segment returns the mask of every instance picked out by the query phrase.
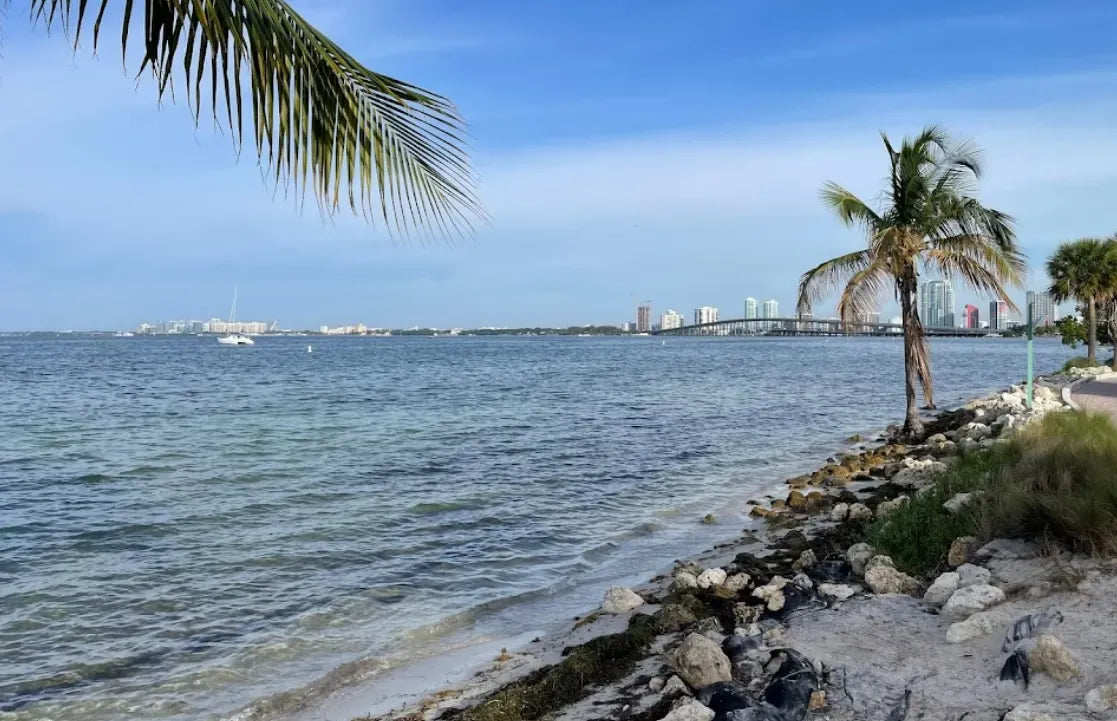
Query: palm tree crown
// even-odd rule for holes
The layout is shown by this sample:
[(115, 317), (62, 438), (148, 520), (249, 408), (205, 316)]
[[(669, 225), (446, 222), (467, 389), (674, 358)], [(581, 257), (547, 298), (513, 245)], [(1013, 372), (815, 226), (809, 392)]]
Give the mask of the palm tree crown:
[(1061, 244), (1047, 261), (1046, 270), (1051, 282), (1049, 292), (1056, 303), (1074, 299), (1086, 307), (1088, 329), (1087, 344), (1089, 362), (1096, 362), (1097, 334), (1097, 310), (1099, 306), (1108, 302), (1117, 292), (1117, 242), (1112, 239), (1085, 238)]
[(914, 300), (920, 269), (946, 277), (958, 277), (976, 290), (1005, 298), (1004, 284), (1020, 284), (1025, 270), (1025, 258), (1016, 244), (1011, 217), (982, 205), (972, 194), (982, 173), (978, 149), (968, 142), (954, 143), (943, 129), (932, 125), (913, 138), (905, 138), (898, 150), (882, 132), (890, 166), (884, 203), (877, 210), (835, 182), (824, 185), (821, 197), (846, 225), (860, 227), (867, 235), (867, 248), (831, 259), (806, 272), (801, 278), (798, 304), (800, 312), (808, 312), (812, 304), (842, 286), (837, 310), (847, 323), (876, 308), (881, 296), (890, 289), (900, 303), (904, 327), (908, 398), (907, 433), (915, 433), (919, 425), (914, 403), (914, 381), (921, 383), (927, 404), (933, 406), (932, 376), (923, 329)]
[[(324, 213), (333, 214), (344, 205), (367, 219), (379, 214), (392, 232), (418, 231), (446, 238), (472, 233), (472, 221), (484, 216), (473, 192), (474, 180), (462, 138), (462, 124), (452, 104), (444, 97), (368, 69), (294, 11), (285, 0), (147, 0), (143, 3), (123, 0), (121, 39), (125, 58), (130, 39), (141, 41), (140, 70), (152, 73), (160, 100), (173, 88), (172, 77), (178, 73), (197, 123), (205, 102), (211, 104), (214, 122), (228, 126), (236, 144), (242, 143), (245, 95), (251, 108), (252, 133), (258, 157), (278, 185), (290, 183), (297, 195), (312, 191)], [(49, 28), (60, 24), (77, 46), (86, 30), (91, 32), (95, 52), (110, 0), (30, 0), (31, 17)]]

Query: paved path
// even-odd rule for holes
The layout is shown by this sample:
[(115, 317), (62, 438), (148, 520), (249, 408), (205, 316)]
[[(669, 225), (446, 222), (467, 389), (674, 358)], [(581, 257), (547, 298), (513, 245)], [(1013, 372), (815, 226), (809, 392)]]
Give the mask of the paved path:
[(1085, 382), (1074, 388), (1071, 395), (1073, 400), (1085, 410), (1109, 414), (1117, 422), (1117, 376), (1106, 376), (1101, 378)]

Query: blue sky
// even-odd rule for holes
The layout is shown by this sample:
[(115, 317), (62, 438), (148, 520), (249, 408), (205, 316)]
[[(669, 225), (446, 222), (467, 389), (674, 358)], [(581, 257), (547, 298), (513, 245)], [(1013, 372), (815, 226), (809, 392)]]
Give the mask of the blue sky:
[[(821, 208), (817, 189), (831, 178), (872, 199), (886, 170), (877, 131), (900, 135), (937, 121), (984, 146), (987, 171), (981, 198), (1017, 218), (1019, 238), (1036, 269), (1028, 285), (1042, 287), (1041, 262), (1060, 239), (1117, 232), (1117, 50), (1113, 42), (1117, 8), (1112, 2), (759, 2), (697, 3), (568, 0), (564, 3), (293, 0), (293, 5), (368, 65), (451, 96), (469, 123), (481, 199), (492, 219), (473, 239), (449, 245), (392, 243), (379, 229), (346, 217), (330, 221), (271, 191), (247, 150), (238, 160), (227, 137), (205, 122), (196, 130), (185, 104), (157, 106), (150, 83), (124, 70), (110, 39), (97, 58), (29, 25), (16, 0), (5, 19), (0, 81), (0, 330), (126, 328), (145, 320), (222, 316), (238, 284), (241, 318), (277, 319), (285, 328), (360, 322), (389, 327), (605, 323), (631, 319), (635, 300), (652, 299), (656, 313), (716, 304), (724, 317), (740, 316), (744, 297), (775, 298), (789, 310), (803, 269), (862, 243)], [(959, 288), (958, 305), (979, 299)]]

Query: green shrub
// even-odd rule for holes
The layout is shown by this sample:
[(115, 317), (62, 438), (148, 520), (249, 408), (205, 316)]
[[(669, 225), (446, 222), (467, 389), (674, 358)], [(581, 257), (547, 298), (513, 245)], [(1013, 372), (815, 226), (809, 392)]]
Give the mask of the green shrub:
[(1023, 536), (1053, 541), (1072, 550), (1094, 554), (1117, 555), (1117, 430), (1106, 416), (1081, 413), (1058, 413), (1047, 416), (1039, 426), (1026, 429), (1007, 447), (1004, 461), (991, 477), (987, 495), (977, 507), (978, 532), (985, 536), (998, 535)]
[[(1021, 431), (1011, 442), (987, 451), (966, 456), (937, 478), (932, 489), (896, 510), (885, 519), (874, 521), (866, 530), (866, 541), (893, 559), (898, 568), (914, 575), (929, 574), (941, 568), (953, 539), (970, 534), (985, 541), (997, 537), (1024, 537), (1091, 554), (1117, 555), (1117, 430), (1107, 417), (1080, 413), (1053, 413), (1038, 424)], [(942, 504), (958, 492), (984, 491), (976, 501), (955, 515), (945, 510)]]
[(951, 543), (960, 536), (972, 535), (977, 525), (971, 508), (952, 515), (942, 505), (957, 493), (974, 491), (984, 487), (991, 469), (997, 465), (1001, 451), (966, 455), (937, 478), (934, 487), (921, 495), (912, 497), (910, 501), (893, 512), (885, 519), (874, 521), (866, 531), (866, 540), (880, 552), (891, 557), (899, 569), (915, 575), (928, 574), (938, 569), (944, 562)]
[(1085, 357), (1078, 356), (1067, 361), (1066, 362), (1063, 367), (1063, 373), (1074, 368), (1085, 368), (1094, 367), (1098, 363), (1092, 363)]

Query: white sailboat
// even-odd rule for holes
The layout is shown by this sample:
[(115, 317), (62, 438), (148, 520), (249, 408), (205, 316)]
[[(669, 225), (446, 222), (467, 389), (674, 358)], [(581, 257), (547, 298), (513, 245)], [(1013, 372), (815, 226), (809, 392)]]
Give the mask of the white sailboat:
[[(250, 345), (254, 345), (254, 340), (243, 334), (231, 332), (223, 336), (218, 337), (217, 342), (220, 344), (237, 346)], [(230, 326), (235, 320), (237, 297), (237, 289), (235, 286), (233, 299), (229, 319)]]

